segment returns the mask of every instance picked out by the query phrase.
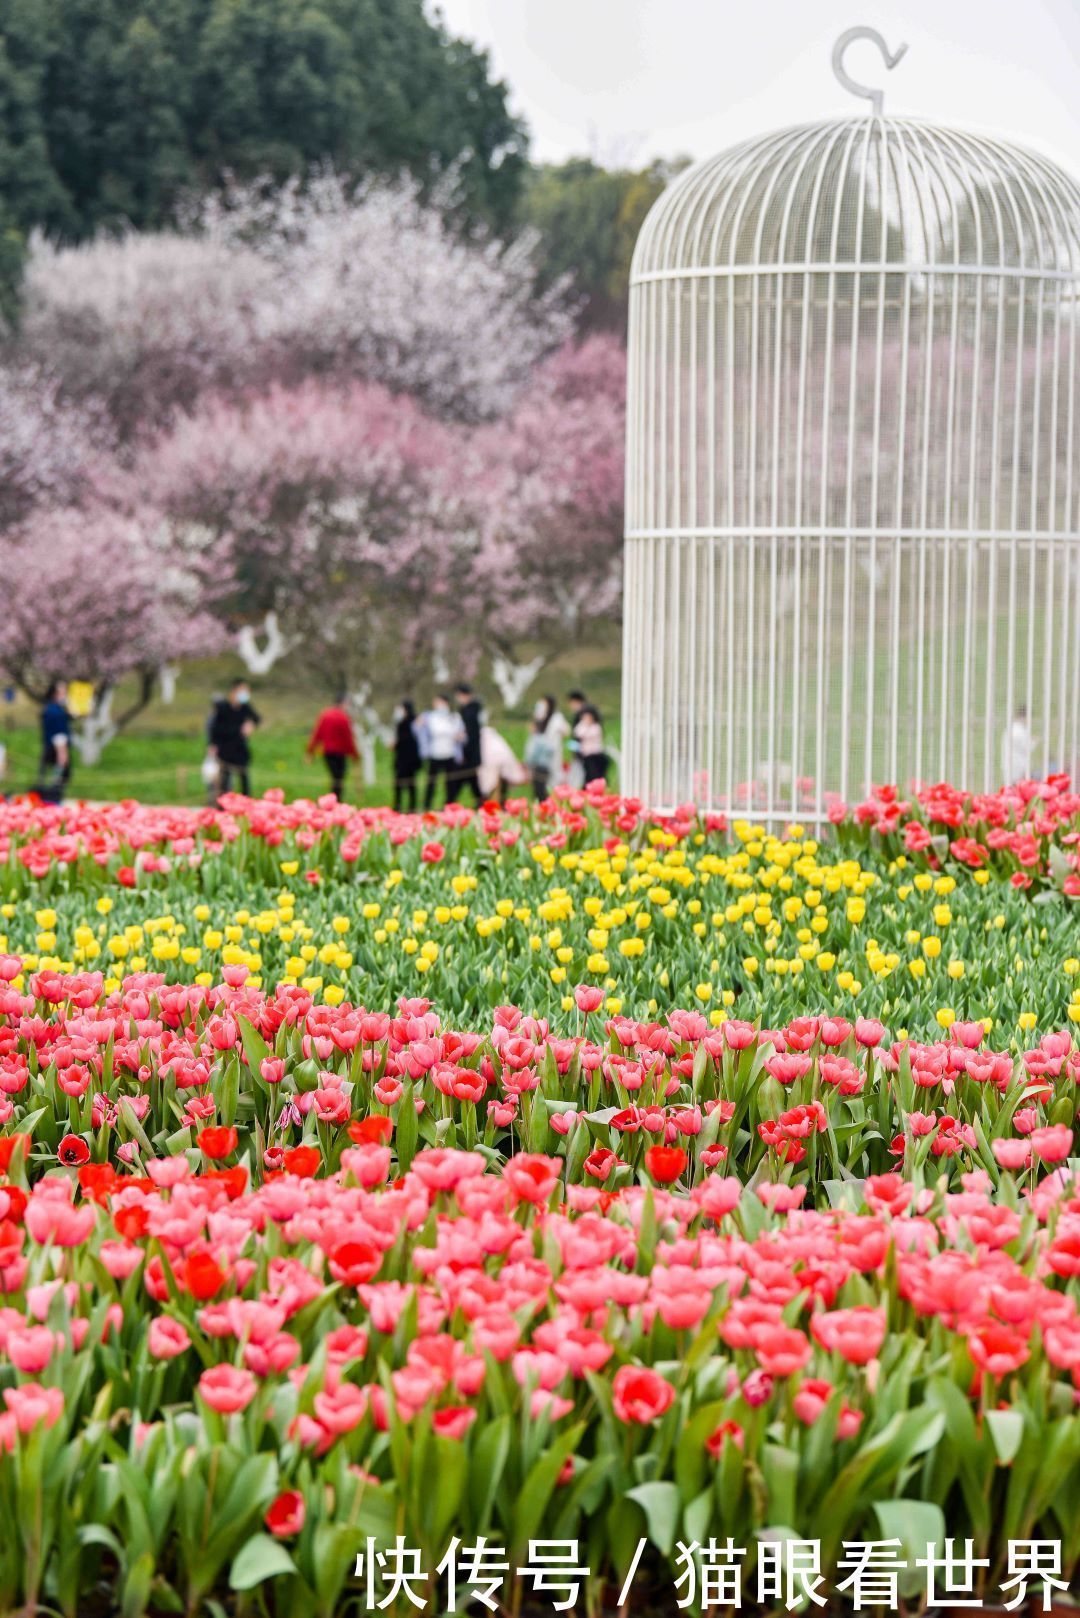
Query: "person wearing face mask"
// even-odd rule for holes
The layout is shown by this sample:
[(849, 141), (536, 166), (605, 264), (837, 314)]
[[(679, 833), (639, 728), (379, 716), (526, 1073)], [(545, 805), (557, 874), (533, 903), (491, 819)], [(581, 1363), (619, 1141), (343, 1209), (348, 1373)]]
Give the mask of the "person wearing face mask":
[(534, 796), (538, 801), (546, 798), (551, 787), (560, 783), (563, 773), (563, 745), (569, 733), (569, 725), (559, 710), (554, 696), (546, 695), (535, 703), (530, 737), (526, 750), (525, 762), (529, 766)]
[(447, 803), (454, 801), (456, 777), (460, 769), (465, 739), (464, 725), (459, 715), (452, 709), (449, 694), (439, 693), (435, 697), (430, 708), (423, 717), (427, 776), (424, 806), (425, 810), (433, 810), (439, 777), (444, 781), (445, 799)]
[(209, 738), (209, 752), (218, 762), (220, 769), (219, 792), (224, 793), (230, 791), (233, 775), (237, 776), (240, 793), (250, 796), (250, 738), (261, 721), (250, 700), (250, 692), (246, 679), (237, 679), (230, 685), (228, 697), (217, 704), (210, 727)]
[(411, 700), (403, 699), (394, 710), (395, 733), (394, 746), (394, 784), (393, 807), (395, 812), (415, 812), (417, 805), (417, 780), (421, 759), (421, 750), (417, 730), (417, 719), (414, 705)]

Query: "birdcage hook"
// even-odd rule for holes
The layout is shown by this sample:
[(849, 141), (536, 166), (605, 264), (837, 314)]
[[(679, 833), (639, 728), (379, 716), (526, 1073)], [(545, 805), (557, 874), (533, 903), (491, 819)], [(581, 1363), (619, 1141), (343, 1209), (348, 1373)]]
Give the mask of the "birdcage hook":
[(835, 43), (832, 54), (832, 68), (842, 86), (854, 95), (871, 101), (873, 116), (880, 116), (883, 108), (884, 90), (877, 88), (870, 88), (859, 83), (848, 74), (843, 65), (843, 57), (849, 45), (859, 39), (868, 39), (880, 50), (887, 71), (895, 68), (909, 48), (906, 43), (899, 45), (896, 51), (891, 53), (883, 37), (877, 30), (867, 26), (855, 26), (844, 31)]

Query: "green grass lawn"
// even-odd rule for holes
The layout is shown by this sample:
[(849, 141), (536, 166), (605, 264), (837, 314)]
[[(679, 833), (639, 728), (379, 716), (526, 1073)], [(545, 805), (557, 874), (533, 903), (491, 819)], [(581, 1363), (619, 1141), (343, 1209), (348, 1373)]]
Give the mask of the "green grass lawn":
[[(200, 770), (205, 751), (204, 728), (212, 696), (243, 670), (238, 660), (221, 659), (184, 668), (173, 704), (156, 700), (107, 746), (98, 765), (88, 766), (76, 755), (70, 796), (101, 800), (135, 797), (145, 802), (197, 804), (206, 800)], [(262, 680), (251, 678), (252, 699), (264, 722), (253, 740), (252, 788), (257, 794), (275, 786), (291, 797), (316, 795), (327, 790), (328, 780), (321, 760), (306, 762), (303, 752), (316, 714), (330, 698), (330, 692), (314, 690), (298, 681), (285, 664)], [(478, 679), (475, 683), (492, 719), (520, 758), (527, 738), (529, 710), (537, 695), (549, 691), (563, 701), (567, 691), (580, 684), (608, 717), (610, 739), (617, 744), (619, 679), (617, 646), (609, 639), (606, 644), (558, 659), (545, 670), (517, 710), (504, 712), (493, 685)], [(0, 739), (7, 750), (7, 768), (0, 790), (13, 794), (31, 789), (36, 781), (39, 750), (38, 718), (34, 706), (23, 697), (0, 705)], [(391, 754), (381, 746), (377, 750), (377, 780), (372, 786), (362, 783), (355, 768), (346, 786), (349, 800), (374, 805), (391, 801)], [(380, 712), (388, 717), (394, 705), (394, 687), (387, 680), (377, 698)], [(114, 706), (120, 712), (127, 694), (121, 687)]]

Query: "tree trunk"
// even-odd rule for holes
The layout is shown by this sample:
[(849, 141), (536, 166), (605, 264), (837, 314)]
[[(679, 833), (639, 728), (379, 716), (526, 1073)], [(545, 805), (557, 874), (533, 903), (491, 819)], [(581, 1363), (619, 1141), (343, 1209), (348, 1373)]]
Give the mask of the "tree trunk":
[(370, 700), (371, 686), (366, 682), (349, 694), (347, 704), (352, 720), (360, 756), (361, 774), (365, 786), (375, 785), (377, 773), (377, 742), (381, 740), (387, 746), (392, 744), (394, 736), (393, 729), (382, 722), (376, 709)]
[(293, 642), (282, 633), (276, 610), (269, 610), (264, 617), (261, 632), (264, 638), (261, 646), (259, 642), (259, 632), (254, 625), (244, 625), (236, 634), (237, 651), (250, 673), (257, 676), (263, 676), (291, 649)]
[(516, 708), (533, 682), (546, 664), (546, 658), (538, 656), (524, 663), (518, 662), (500, 653), (495, 653), (492, 658), (492, 675), (505, 707), (509, 710)]
[(113, 717), (112, 706), (114, 693), (111, 686), (105, 686), (97, 693), (92, 711), (81, 722), (79, 729), (74, 733), (73, 742), (83, 764), (93, 766), (99, 762), (105, 747), (116, 735), (119, 727)]
[(147, 668), (138, 672), (138, 689), (131, 703), (117, 716), (113, 711), (114, 689), (111, 684), (104, 685), (96, 692), (93, 710), (81, 722), (73, 737), (73, 743), (83, 763), (92, 766), (99, 762), (106, 746), (144, 710), (151, 700), (157, 676), (157, 670)]

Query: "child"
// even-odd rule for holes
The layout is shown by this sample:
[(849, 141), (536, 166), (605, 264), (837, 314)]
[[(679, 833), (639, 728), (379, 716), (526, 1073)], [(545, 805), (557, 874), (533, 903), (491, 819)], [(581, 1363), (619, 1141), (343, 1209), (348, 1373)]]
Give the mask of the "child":
[(604, 746), (604, 732), (599, 712), (592, 704), (585, 704), (579, 711), (573, 730), (574, 737), (577, 742), (586, 786), (595, 781), (606, 781), (609, 766)]

